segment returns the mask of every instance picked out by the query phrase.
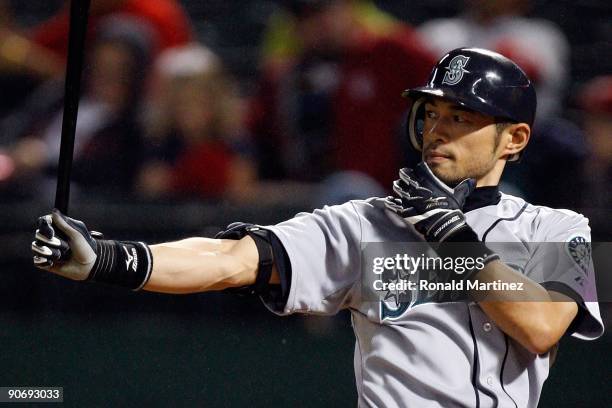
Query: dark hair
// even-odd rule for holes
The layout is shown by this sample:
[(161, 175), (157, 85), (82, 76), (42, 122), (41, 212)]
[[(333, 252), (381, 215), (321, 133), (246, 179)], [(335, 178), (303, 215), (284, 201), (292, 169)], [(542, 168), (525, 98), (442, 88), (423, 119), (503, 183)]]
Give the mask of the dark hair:
[(505, 128), (515, 123), (515, 122), (508, 121), (507, 119), (498, 119), (500, 120), (496, 120), (495, 127), (496, 125), (496, 131), (498, 135), (502, 135), (501, 134)]

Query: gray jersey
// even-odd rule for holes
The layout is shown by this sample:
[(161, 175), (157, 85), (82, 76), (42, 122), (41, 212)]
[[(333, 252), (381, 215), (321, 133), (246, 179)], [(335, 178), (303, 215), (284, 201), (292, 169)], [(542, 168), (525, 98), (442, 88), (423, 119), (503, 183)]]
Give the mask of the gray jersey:
[[(291, 268), (291, 280), (288, 298), (283, 310), (272, 310), (283, 315), (297, 312), (315, 314), (333, 314), (344, 308), (350, 309), (356, 340), (354, 363), (359, 406), (386, 407), (452, 407), (456, 406), (485, 407), (536, 407), (549, 370), (549, 354), (534, 355), (504, 334), (474, 302), (419, 303), (392, 310), (385, 303), (364, 298), (361, 247), (365, 242), (394, 242), (421, 241), (420, 236), (400, 218), (385, 210), (383, 200), (374, 198), (363, 201), (355, 201), (298, 215), (292, 219), (269, 228), (279, 238), (287, 253)], [(484, 242), (569, 242), (576, 238), (591, 241), (587, 218), (572, 212), (531, 205), (519, 198), (503, 194), (498, 204), (482, 207), (465, 213), (468, 223)], [(539, 279), (537, 252), (527, 256), (500, 257), (537, 282), (571, 288), (580, 298), (584, 317), (572, 329), (572, 335), (584, 339), (593, 339), (602, 335), (603, 328), (597, 303), (594, 298), (594, 281), (592, 270), (587, 275), (593, 279), (584, 280), (585, 275), (571, 258), (559, 262), (560, 272), (554, 274), (554, 281)]]

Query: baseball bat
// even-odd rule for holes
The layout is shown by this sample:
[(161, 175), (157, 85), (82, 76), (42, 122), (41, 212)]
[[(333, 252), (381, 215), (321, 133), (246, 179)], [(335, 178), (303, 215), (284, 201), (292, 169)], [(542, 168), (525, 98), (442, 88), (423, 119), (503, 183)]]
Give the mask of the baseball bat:
[(90, 4), (90, 0), (71, 0), (70, 7), (70, 14), (68, 48), (65, 82), (64, 101), (60, 147), (60, 152), (58, 162), (57, 185), (55, 199), (55, 207), (63, 213), (67, 215), (70, 190), (70, 180), (73, 157), (74, 142), (80, 94), (80, 85), (84, 54), (84, 48)]

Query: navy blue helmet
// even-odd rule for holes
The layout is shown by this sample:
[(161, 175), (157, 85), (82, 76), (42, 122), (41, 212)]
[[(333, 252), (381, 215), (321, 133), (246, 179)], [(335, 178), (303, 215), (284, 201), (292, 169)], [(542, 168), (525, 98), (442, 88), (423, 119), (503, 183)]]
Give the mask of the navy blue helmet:
[[(434, 67), (425, 86), (406, 90), (402, 95), (413, 100), (408, 119), (408, 132), (412, 145), (418, 150), (422, 150), (422, 124), (424, 116), (424, 102), (427, 97), (439, 97), (478, 112), (495, 117), (499, 121), (533, 124), (536, 111), (536, 93), (532, 82), (516, 63), (501, 55), (485, 49), (475, 48), (458, 48), (444, 55)], [(510, 158), (515, 161), (519, 156)]]

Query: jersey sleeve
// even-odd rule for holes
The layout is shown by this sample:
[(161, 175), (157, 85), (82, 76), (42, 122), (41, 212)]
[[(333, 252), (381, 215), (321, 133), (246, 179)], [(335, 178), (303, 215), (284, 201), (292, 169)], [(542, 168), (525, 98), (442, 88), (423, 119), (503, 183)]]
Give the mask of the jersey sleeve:
[(350, 307), (358, 302), (360, 276), (361, 276), (360, 258), (361, 225), (359, 216), (352, 203), (348, 202), (342, 205), (322, 208), (310, 213), (301, 213), (289, 220), (273, 226), (265, 226), (280, 240), (289, 261), (290, 279), (289, 293), (285, 305), (263, 300), (267, 307), (277, 314), (285, 315), (297, 312), (328, 315), (335, 314), (341, 309)]
[(542, 285), (545, 289), (562, 293), (575, 300), (579, 307), (578, 315), (568, 330), (568, 334), (587, 340), (598, 338), (602, 335), (604, 330), (598, 304), (592, 255), (590, 229), (587, 218), (579, 214), (563, 210), (553, 210), (542, 218), (546, 222), (539, 226), (534, 247), (533, 255), (525, 267), (525, 273), (528, 277)]

